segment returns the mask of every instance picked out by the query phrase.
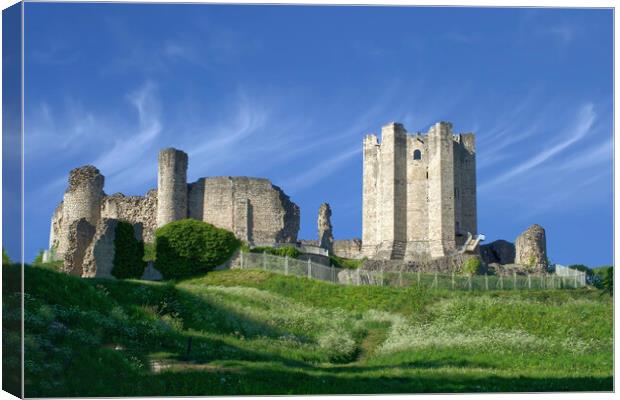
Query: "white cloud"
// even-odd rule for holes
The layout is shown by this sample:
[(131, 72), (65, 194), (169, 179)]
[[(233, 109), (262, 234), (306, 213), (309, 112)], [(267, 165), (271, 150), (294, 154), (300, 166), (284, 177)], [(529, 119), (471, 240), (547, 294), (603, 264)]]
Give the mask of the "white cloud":
[(482, 191), (489, 189), (495, 186), (509, 181), (528, 172), (544, 163), (587, 136), (596, 119), (593, 104), (589, 103), (580, 108), (578, 112), (572, 128), (567, 135), (560, 136), (561, 140), (536, 154), (532, 157), (508, 170), (492, 179), (480, 185), (479, 190)]

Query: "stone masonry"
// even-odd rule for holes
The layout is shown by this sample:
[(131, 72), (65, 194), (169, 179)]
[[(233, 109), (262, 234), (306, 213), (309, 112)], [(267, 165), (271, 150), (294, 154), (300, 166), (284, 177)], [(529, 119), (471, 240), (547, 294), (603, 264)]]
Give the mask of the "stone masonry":
[(390, 123), (382, 128), (380, 144), (376, 135), (367, 135), (364, 140), (362, 250), (364, 256), (374, 259), (398, 259), (411, 260), (442, 257), (451, 254), (465, 242), (468, 233), (475, 235), (477, 231), (475, 152), (475, 136), (470, 133), (453, 135), (451, 123), (439, 122), (432, 126), (427, 133), (408, 134), (403, 125), (398, 123)]
[(203, 178), (191, 184), (187, 183), (188, 155), (180, 150), (168, 148), (159, 153), (158, 190), (149, 190), (145, 196), (126, 196), (120, 193), (109, 196), (103, 192), (104, 177), (94, 166), (85, 166), (72, 170), (69, 175), (69, 185), (60, 204), (56, 208), (52, 217), (50, 229), (50, 250), (46, 255), (46, 260), (65, 260), (65, 268), (68, 272), (85, 276), (110, 276), (113, 255), (114, 225), (120, 220), (131, 222), (140, 234), (139, 240), (152, 242), (157, 227), (179, 219), (194, 218), (231, 231), (239, 238), (251, 245), (269, 246), (281, 243), (296, 243), (299, 226), (299, 207), (279, 188), (266, 179), (243, 177), (225, 177)]
[(333, 248), (333, 242), (334, 242), (332, 230), (331, 217), (332, 214), (331, 209), (328, 203), (322, 203), (319, 209), (317, 222), (318, 228), (318, 243), (319, 247), (323, 248), (331, 252)]
[(546, 238), (545, 231), (540, 225), (534, 224), (521, 234), (517, 238), (515, 242), (516, 253), (515, 260), (516, 264), (524, 265), (537, 270), (546, 271), (548, 264), (546, 249)]

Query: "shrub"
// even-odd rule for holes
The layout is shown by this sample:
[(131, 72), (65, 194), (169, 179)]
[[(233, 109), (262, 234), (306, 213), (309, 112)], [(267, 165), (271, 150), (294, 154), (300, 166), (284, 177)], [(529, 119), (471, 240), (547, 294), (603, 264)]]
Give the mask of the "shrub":
[(604, 292), (608, 293), (610, 296), (613, 295), (613, 267), (608, 267), (602, 280), (602, 285)]
[(156, 259), (156, 248), (155, 243), (144, 243), (144, 255), (143, 260), (146, 261), (155, 261)]
[(482, 264), (481, 260), (477, 257), (472, 257), (474, 258), (470, 258), (464, 262), (463, 263), (461, 267), (461, 274), (471, 276), (479, 274), (481, 272)]
[(156, 239), (155, 243), (156, 253), (155, 268), (160, 271), (165, 279), (172, 279), (185, 277), (208, 271), (228, 260), (241, 244), (233, 233), (204, 222), (192, 219), (185, 219), (170, 223), (156, 230)]
[(144, 252), (144, 243), (135, 238), (133, 225), (124, 221), (119, 221), (115, 230), (115, 238), (114, 242), (115, 248), (115, 253), (113, 262), (112, 275), (119, 279), (136, 278), (140, 278), (144, 272), (145, 264), (143, 260)]
[(249, 250), (250, 252), (257, 253), (265, 253), (284, 257), (287, 256), (290, 258), (297, 258), (302, 254), (299, 250), (292, 246), (284, 246), (276, 248), (264, 246), (263, 247), (255, 247)]
[(334, 255), (330, 255), (330, 260), (333, 265), (338, 268), (345, 269), (356, 269), (360, 268), (363, 262), (367, 258), (361, 259), (351, 259), (340, 257)]
[(11, 264), (11, 261), (7, 253), (6, 252), (5, 248), (3, 246), (2, 251), (2, 264)]

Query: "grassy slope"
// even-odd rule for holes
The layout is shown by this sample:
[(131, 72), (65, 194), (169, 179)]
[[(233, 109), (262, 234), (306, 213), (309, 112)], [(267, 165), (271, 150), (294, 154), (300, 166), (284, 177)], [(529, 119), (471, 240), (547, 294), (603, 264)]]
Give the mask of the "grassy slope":
[[(26, 270), (26, 396), (78, 396), (352, 393), (598, 390), (612, 390), (612, 301), (593, 290), (491, 292), (482, 294), (379, 287), (347, 287), (254, 271), (222, 271), (174, 284), (133, 281), (83, 280), (40, 268)], [(4, 286), (4, 325), (10, 327), (19, 317), (9, 309), (18, 299)], [(4, 345), (12, 343), (9, 334)]]

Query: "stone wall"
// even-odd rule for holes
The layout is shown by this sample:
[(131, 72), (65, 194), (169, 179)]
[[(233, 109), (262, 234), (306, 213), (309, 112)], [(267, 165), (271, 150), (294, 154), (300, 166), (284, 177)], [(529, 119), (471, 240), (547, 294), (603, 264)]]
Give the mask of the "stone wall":
[(322, 203), (319, 209), (317, 221), (318, 233), (318, 239), (319, 247), (323, 248), (329, 251), (332, 251), (333, 243), (334, 242), (332, 230), (331, 219), (332, 212), (330, 207), (328, 203)]
[(521, 234), (517, 238), (515, 242), (516, 254), (514, 263), (526, 266), (539, 271), (546, 271), (548, 264), (546, 249), (546, 236), (545, 231), (540, 225), (534, 224)]
[(64, 253), (64, 258), (63, 271), (69, 274), (77, 276), (82, 276), (83, 270), (83, 263), (87, 249), (91, 242), (95, 234), (95, 227), (84, 218), (78, 220), (71, 223), (68, 232), (68, 245)]
[(157, 228), (157, 190), (154, 189), (147, 192), (146, 196), (126, 196), (121, 193), (117, 193), (113, 195), (104, 197), (101, 210), (101, 217), (122, 220), (129, 222), (133, 224), (140, 223), (143, 228), (143, 237), (145, 242), (154, 242), (154, 232)]
[(514, 244), (504, 240), (498, 240), (484, 245), (480, 245), (479, 248), (480, 255), (482, 259), (486, 264), (490, 264), (494, 263), (499, 264), (513, 264), (515, 261), (515, 246)]
[(333, 244), (333, 249), (331, 253), (339, 257), (351, 259), (363, 259), (362, 246), (362, 241), (359, 239), (351, 239), (349, 240), (335, 240)]
[[(83, 218), (92, 225), (96, 225), (100, 218), (100, 214), (101, 202), (104, 196), (103, 188), (104, 184), (104, 177), (100, 173), (98, 169), (93, 166), (89, 165), (77, 168), (70, 171), (68, 181), (69, 185), (63, 197), (61, 222), (58, 231), (58, 236), (53, 239), (59, 244), (56, 252), (59, 257), (63, 256), (69, 245), (69, 228), (73, 222)], [(57, 215), (54, 215), (52, 223), (52, 231), (54, 228), (54, 217), (58, 221)]]
[(104, 218), (96, 225), (96, 231), (92, 240), (86, 251), (83, 268), (83, 277), (113, 278), (111, 272), (113, 268), (113, 264), (115, 253), (114, 241), (116, 228), (119, 220)]
[(272, 245), (276, 243), (295, 243), (297, 239), (297, 233), (299, 229), (299, 207), (279, 188), (266, 179), (243, 177), (214, 177), (200, 179), (196, 182), (189, 185), (189, 217), (204, 221), (233, 232), (241, 239), (252, 245)]

